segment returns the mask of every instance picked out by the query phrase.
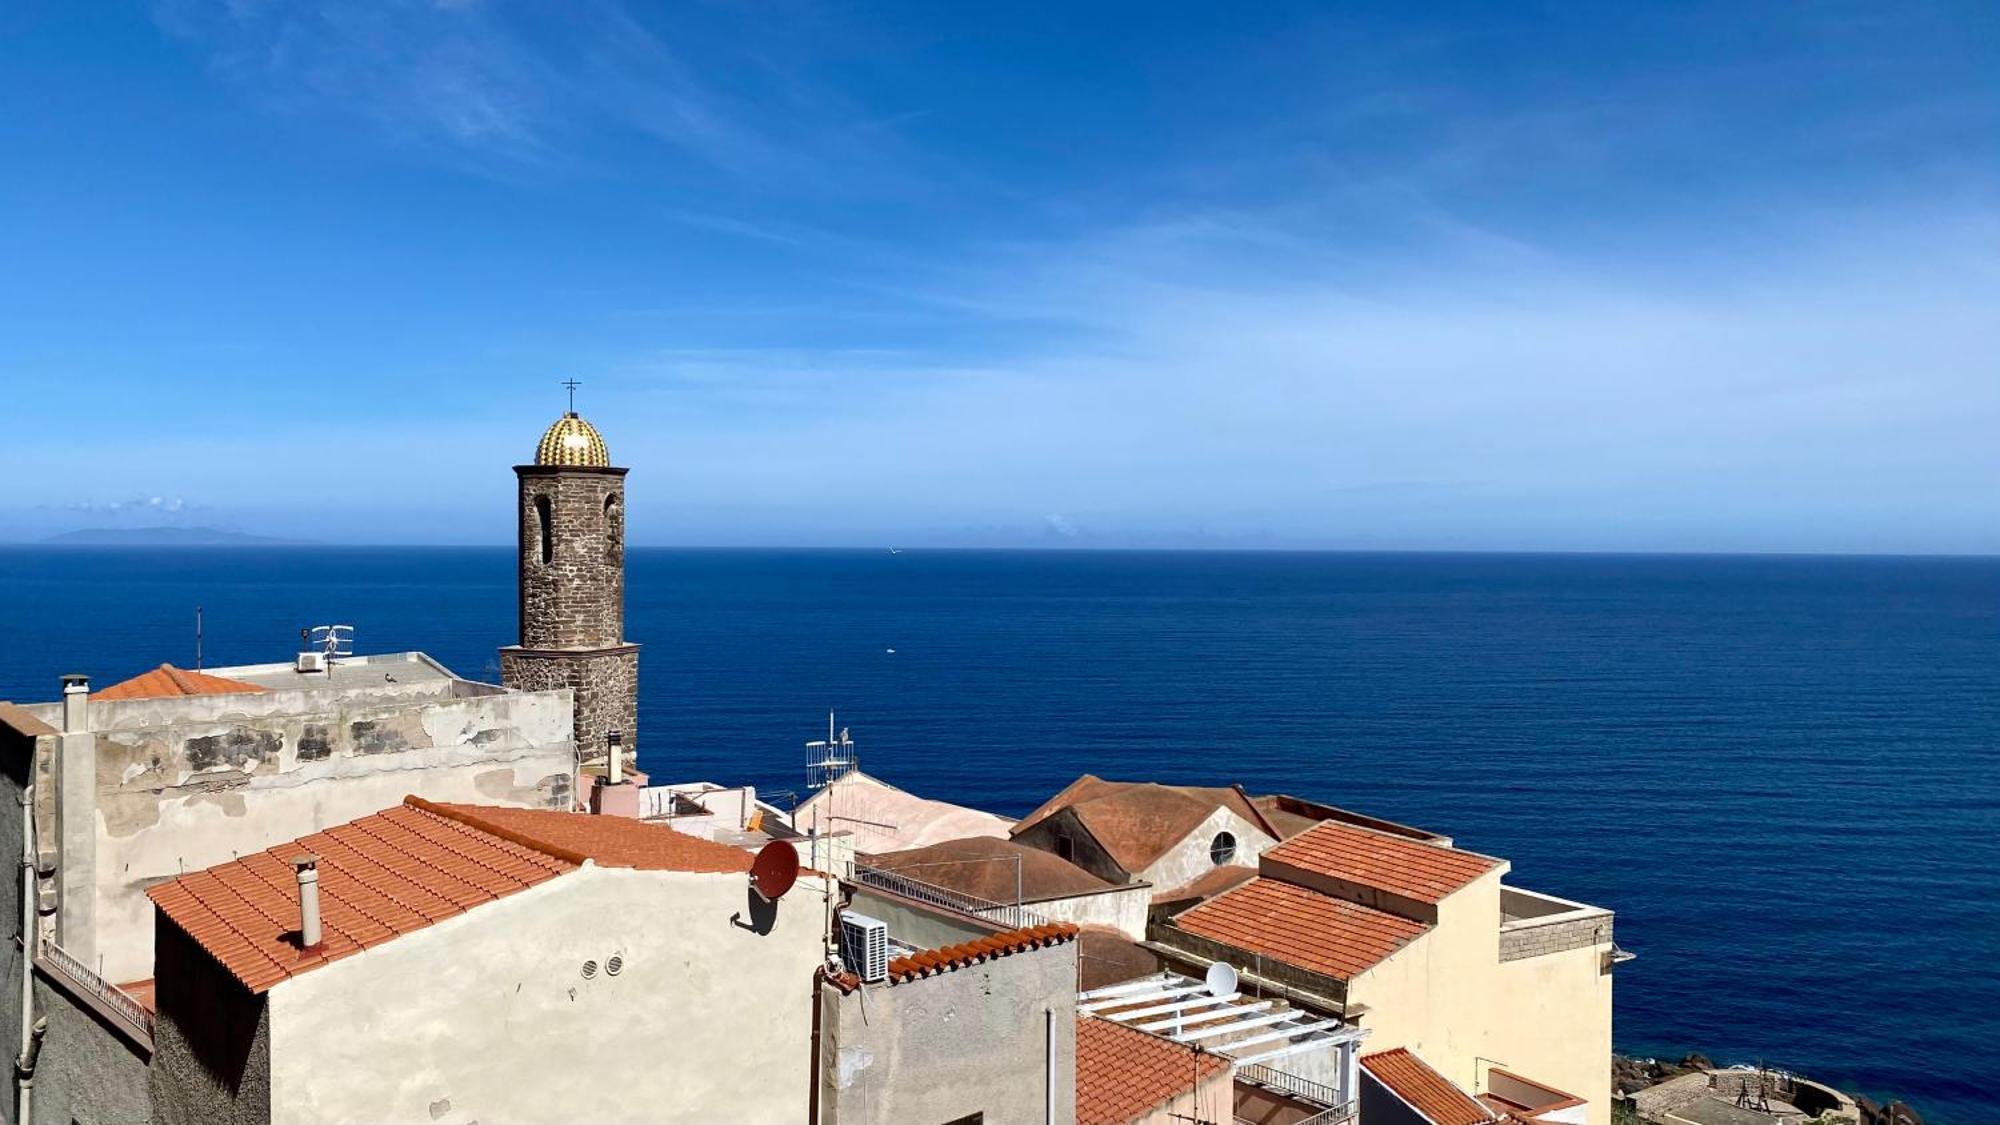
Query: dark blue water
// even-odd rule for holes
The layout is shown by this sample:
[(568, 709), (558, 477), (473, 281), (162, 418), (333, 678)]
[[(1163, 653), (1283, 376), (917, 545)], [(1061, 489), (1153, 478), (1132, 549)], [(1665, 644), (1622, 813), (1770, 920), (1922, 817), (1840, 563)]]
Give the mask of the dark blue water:
[[(1517, 883), (1616, 908), (1620, 942), (1640, 957), (1617, 971), (1617, 1044), (1627, 1051), (1769, 1061), (1867, 1092), (1909, 1099), (1935, 1123), (1988, 1120), (1989, 1049), (2000, 1030), (2000, 560), (1283, 554), (634, 551), (629, 564), (628, 636), (642, 643), (642, 766), (660, 780), (750, 781), (770, 789), (799, 788), (803, 749), (834, 705), (857, 735), (866, 769), (921, 793), (1019, 815), (1081, 772), (1283, 790), (1450, 832), (1465, 846), (1511, 858)], [(301, 624), (353, 622), (363, 651), (421, 648), (471, 676), (494, 674), (494, 652), (515, 630), (511, 550), (0, 550), (0, 698), (52, 699), (59, 673), (79, 669), (106, 683), (166, 660), (191, 663), (193, 606), (206, 605), (209, 664), (288, 659)]]

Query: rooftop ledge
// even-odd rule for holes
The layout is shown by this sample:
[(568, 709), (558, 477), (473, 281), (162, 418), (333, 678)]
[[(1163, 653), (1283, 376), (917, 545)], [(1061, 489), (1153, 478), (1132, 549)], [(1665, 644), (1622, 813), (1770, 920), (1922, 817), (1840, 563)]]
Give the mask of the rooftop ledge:
[(1610, 916), (1612, 912), (1608, 909), (1503, 884), (1501, 888), (1501, 927), (1502, 931), (1529, 928)]

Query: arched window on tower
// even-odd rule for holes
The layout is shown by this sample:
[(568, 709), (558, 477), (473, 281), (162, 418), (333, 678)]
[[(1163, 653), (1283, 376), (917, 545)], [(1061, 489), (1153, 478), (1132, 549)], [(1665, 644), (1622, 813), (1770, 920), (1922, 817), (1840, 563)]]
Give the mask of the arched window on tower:
[(551, 503), (549, 497), (545, 494), (535, 496), (534, 503), (537, 523), (539, 558), (541, 563), (545, 565), (552, 561), (553, 551), (553, 527)]
[(604, 503), (604, 515), (606, 558), (608, 562), (617, 563), (622, 551), (623, 527), (622, 498), (618, 492), (614, 491), (606, 495)]

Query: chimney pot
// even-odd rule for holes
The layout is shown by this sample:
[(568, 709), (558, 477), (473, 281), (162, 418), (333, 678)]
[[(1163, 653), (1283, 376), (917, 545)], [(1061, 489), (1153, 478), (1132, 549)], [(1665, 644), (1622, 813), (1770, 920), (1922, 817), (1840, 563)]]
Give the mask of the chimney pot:
[(607, 735), (607, 767), (606, 780), (607, 784), (617, 785), (622, 783), (622, 731), (612, 730)]
[(89, 677), (83, 674), (66, 674), (61, 677), (63, 688), (63, 731), (68, 732), (81, 732), (88, 729)]
[(319, 948), (322, 940), (317, 868), (318, 856), (310, 854), (303, 854), (293, 858), (292, 863), (295, 869), (298, 884), (300, 911), (300, 944), (302, 949), (311, 950)]

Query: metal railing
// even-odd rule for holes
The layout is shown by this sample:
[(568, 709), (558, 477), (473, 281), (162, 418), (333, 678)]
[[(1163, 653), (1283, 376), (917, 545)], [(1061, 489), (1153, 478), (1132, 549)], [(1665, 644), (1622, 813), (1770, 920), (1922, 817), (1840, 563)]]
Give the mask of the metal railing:
[(995, 903), (919, 880), (895, 871), (867, 866), (857, 862), (853, 870), (853, 881), (857, 884), (910, 898), (940, 908), (994, 923), (1010, 929), (1023, 929), (1045, 924), (1050, 920), (1017, 904)]
[(1255, 1063), (1238, 1066), (1236, 1074), (1239, 1079), (1281, 1091), (1329, 1107), (1339, 1107), (1346, 1101), (1335, 1088), (1275, 1069), (1265, 1065)]
[(44, 940), (36, 960), (45, 968), (55, 970), (77, 989), (102, 1002), (111, 1015), (127, 1023), (129, 1029), (150, 1041), (154, 1033), (154, 1015), (131, 996), (98, 976), (95, 972), (53, 942)]
[(1297, 1122), (1293, 1125), (1332, 1125), (1352, 1119), (1356, 1113), (1356, 1103), (1350, 1103), (1335, 1106)]

